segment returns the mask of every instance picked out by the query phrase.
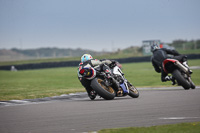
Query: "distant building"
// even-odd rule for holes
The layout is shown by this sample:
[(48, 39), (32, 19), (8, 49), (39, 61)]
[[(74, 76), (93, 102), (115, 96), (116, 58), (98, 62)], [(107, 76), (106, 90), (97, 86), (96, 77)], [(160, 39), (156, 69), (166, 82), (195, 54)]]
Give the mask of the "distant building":
[(151, 45), (156, 44), (159, 46), (160, 46), (161, 42), (160, 40), (144, 40), (146, 41), (142, 41), (142, 51), (144, 56), (147, 56), (152, 55), (151, 49)]

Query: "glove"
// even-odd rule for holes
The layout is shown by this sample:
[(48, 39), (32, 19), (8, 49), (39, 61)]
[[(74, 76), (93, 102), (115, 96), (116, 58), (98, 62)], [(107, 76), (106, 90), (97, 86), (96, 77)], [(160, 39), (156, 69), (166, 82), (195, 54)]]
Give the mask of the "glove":
[(111, 59), (112, 64), (116, 64), (117, 62), (118, 61), (112, 60)]
[(111, 69), (112, 68), (115, 67), (117, 65), (117, 61), (113, 60), (110, 61), (113, 62), (109, 65)]

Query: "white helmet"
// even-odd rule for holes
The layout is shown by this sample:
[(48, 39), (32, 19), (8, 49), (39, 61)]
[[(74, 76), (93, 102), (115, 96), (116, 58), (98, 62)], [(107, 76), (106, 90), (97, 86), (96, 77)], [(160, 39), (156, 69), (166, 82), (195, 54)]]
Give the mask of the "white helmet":
[(93, 57), (89, 54), (84, 54), (81, 58), (81, 62), (83, 63), (89, 60), (93, 59)]

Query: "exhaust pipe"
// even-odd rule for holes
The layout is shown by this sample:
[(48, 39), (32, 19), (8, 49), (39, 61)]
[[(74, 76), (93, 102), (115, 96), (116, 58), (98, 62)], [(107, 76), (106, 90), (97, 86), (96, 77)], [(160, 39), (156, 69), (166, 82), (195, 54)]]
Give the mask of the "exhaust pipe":
[(177, 62), (176, 60), (175, 65), (185, 72), (185, 73), (189, 74), (188, 68), (186, 67), (178, 61)]

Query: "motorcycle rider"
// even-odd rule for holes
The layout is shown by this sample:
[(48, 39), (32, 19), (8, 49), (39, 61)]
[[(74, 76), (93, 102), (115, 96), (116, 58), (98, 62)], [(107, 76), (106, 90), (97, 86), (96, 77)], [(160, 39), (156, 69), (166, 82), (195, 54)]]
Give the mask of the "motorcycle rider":
[[(93, 59), (93, 57), (89, 54), (84, 54), (81, 58), (81, 63), (79, 65), (78, 74), (78, 78), (81, 83), (85, 88), (91, 100), (94, 100), (95, 99), (97, 94), (96, 93), (92, 88), (90, 85), (91, 82), (92, 81), (87, 79), (92, 79), (96, 74), (94, 70), (92, 69), (94, 68), (98, 68), (96, 67), (100, 68), (100, 71), (104, 71), (108, 79), (109, 78), (111, 77), (111, 71), (109, 67), (108, 66), (112, 64), (114, 64), (117, 62), (109, 60), (105, 59), (106, 60), (101, 60)], [(88, 71), (92, 70), (90, 71), (92, 72), (88, 75), (87, 76), (87, 72), (81, 72), (82, 68), (89, 68)], [(82, 77), (85, 76), (84, 78)]]
[[(188, 65), (187, 64), (187, 56), (179, 54), (176, 50), (173, 50), (164, 48), (160, 48), (157, 44), (153, 44), (152, 46), (151, 44), (151, 51), (153, 54), (151, 59), (152, 63), (152, 64), (154, 67), (155, 71), (159, 73), (161, 72), (161, 80), (162, 82), (166, 82), (166, 81), (170, 80), (170, 78), (167, 73), (166, 74), (164, 70), (163, 69), (162, 64), (164, 60), (168, 58), (172, 58), (177, 60), (184, 63), (182, 64), (185, 65), (189, 70), (191, 74), (193, 72), (190, 70)], [(172, 79), (172, 83), (174, 86), (175, 82), (172, 78), (171, 81)], [(172, 56), (173, 54), (173, 58)]]

